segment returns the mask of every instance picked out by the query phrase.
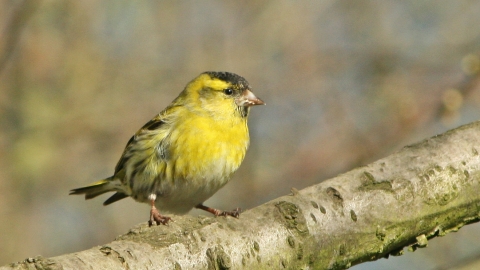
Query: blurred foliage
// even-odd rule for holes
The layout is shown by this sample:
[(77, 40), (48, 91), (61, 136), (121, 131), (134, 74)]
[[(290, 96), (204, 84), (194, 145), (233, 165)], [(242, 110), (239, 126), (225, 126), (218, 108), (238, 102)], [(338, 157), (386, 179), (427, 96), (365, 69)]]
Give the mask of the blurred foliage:
[[(206, 70), (231, 71), (246, 77), (257, 95), (267, 102), (267, 106), (253, 108), (250, 120), (252, 143), (245, 162), (230, 183), (207, 203), (218, 208), (250, 208), (281, 195), (288, 194), (291, 187), (300, 189), (387, 155), (403, 146), (480, 117), (479, 71), (480, 67), (480, 2), (472, 0), (444, 1), (387, 0), (335, 1), (130, 1), (124, 0), (90, 1), (22, 1), (0, 0), (0, 192), (0, 242), (5, 250), (0, 251), (0, 265), (39, 254), (50, 256), (81, 250), (110, 241), (136, 224), (147, 220), (149, 207), (126, 199), (108, 207), (101, 206), (102, 199), (85, 201), (80, 197), (68, 197), (68, 190), (111, 175), (126, 142), (135, 131), (172, 101), (189, 80)], [(367, 264), (367, 268), (432, 268), (454, 263), (467, 256), (480, 256), (480, 246), (465, 231), (479, 235), (478, 225), (472, 225), (446, 241), (437, 240), (427, 249), (398, 258)]]

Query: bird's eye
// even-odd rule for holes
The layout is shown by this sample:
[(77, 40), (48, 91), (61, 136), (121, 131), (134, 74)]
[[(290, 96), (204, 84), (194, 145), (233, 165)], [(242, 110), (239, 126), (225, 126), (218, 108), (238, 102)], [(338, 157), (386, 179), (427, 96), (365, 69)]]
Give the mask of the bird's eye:
[(233, 89), (228, 88), (223, 90), (224, 94), (229, 96), (233, 94)]

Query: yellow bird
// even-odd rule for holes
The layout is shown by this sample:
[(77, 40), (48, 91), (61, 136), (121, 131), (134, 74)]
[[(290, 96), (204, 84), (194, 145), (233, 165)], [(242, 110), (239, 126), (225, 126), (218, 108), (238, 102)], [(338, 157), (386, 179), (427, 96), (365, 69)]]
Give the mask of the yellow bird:
[(231, 176), (239, 167), (243, 160), (249, 145), (249, 133), (247, 123), (250, 106), (266, 104), (253, 94), (247, 81), (241, 76), (227, 72), (204, 72), (190, 82), (175, 100), (165, 109), (147, 123), (129, 140), (121, 157), (116, 166), (114, 176), (95, 182), (88, 186), (71, 190), (69, 194), (84, 194), (87, 200), (107, 192), (117, 192), (103, 203), (107, 205), (129, 196), (137, 201), (151, 204), (149, 225), (167, 224), (170, 218), (159, 213), (158, 209), (169, 213), (184, 214), (194, 207), (205, 210), (217, 216), (239, 216), (240, 212), (238, 208), (232, 211), (223, 211), (205, 206), (203, 203), (228, 182)]

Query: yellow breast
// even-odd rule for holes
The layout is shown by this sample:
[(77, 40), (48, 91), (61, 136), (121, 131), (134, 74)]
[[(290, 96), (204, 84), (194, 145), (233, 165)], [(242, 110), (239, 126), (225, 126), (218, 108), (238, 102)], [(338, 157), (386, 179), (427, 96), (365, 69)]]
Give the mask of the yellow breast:
[(204, 117), (193, 114), (191, 114), (181, 121), (177, 121), (178, 125), (172, 128), (169, 138), (170, 145), (169, 149), (170, 155), (170, 159), (167, 166), (171, 166), (172, 174), (173, 178), (182, 178), (187, 180), (202, 181), (222, 181), (221, 185), (225, 184), (231, 174), (237, 170), (244, 158), (249, 142), (248, 128), (245, 120), (239, 119), (235, 121), (217, 120), (210, 117)]

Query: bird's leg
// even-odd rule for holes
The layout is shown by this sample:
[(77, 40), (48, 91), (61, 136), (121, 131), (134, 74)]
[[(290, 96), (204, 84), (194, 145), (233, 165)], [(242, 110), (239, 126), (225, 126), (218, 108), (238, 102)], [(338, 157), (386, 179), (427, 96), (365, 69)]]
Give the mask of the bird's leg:
[(232, 211), (224, 211), (206, 206), (202, 204), (198, 204), (196, 207), (197, 209), (201, 209), (211, 213), (216, 216), (231, 216), (237, 218), (238, 218), (241, 212), (242, 212), (240, 208), (237, 208)]
[(148, 198), (149, 199), (151, 203), (150, 218), (148, 222), (150, 228), (155, 222), (158, 225), (162, 224), (165, 225), (171, 220), (171, 218), (166, 216), (162, 216), (159, 212), (157, 208), (155, 206), (156, 194), (150, 194)]

